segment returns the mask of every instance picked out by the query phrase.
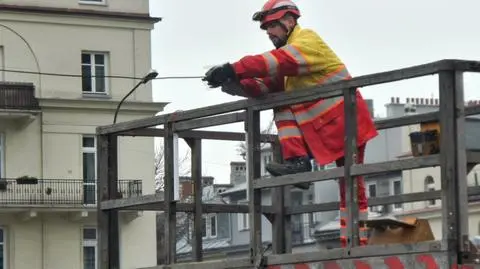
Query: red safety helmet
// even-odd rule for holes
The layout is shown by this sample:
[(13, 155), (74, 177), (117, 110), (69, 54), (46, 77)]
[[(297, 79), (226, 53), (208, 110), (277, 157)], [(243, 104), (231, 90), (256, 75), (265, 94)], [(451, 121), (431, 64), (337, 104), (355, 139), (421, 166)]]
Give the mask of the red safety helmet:
[(265, 30), (265, 24), (274, 21), (281, 19), (285, 14), (290, 13), (299, 18), (301, 15), (299, 10), (297, 6), (293, 1), (287, 0), (268, 0), (264, 5), (261, 11), (255, 12), (252, 18), (255, 21), (260, 21), (261, 25), (260, 28)]

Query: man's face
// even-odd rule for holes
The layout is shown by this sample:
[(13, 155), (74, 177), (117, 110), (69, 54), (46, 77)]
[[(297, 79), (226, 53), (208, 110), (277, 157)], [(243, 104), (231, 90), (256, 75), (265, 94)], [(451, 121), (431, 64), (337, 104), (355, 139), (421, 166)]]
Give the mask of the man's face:
[(266, 25), (266, 31), (270, 39), (276, 48), (280, 47), (285, 43), (287, 35), (287, 33), (280, 23), (278, 22), (272, 22)]
[[(282, 19), (279, 21), (274, 21), (269, 23), (265, 25), (266, 31), (270, 39), (276, 48), (283, 47), (286, 43), (288, 38), (288, 34), (291, 30), (293, 28), (291, 20), (286, 19)], [(286, 27), (287, 29), (284, 28)]]

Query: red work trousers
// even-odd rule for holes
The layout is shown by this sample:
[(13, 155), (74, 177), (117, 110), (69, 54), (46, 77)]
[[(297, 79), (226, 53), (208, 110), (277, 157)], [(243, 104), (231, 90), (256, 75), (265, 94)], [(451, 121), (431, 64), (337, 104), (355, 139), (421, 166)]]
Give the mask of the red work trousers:
[[(340, 239), (342, 248), (347, 247), (347, 238), (346, 223), (347, 219), (346, 202), (346, 186), (344, 177), (339, 179), (340, 201)], [(368, 220), (368, 201), (366, 195), (365, 184), (363, 176), (359, 176), (354, 179), (357, 180), (357, 194), (359, 214), (359, 220)], [(360, 246), (367, 245), (368, 238), (367, 235), (367, 229), (360, 225), (359, 230), (359, 236)], [(361, 145), (363, 146), (358, 147), (357, 154), (357, 163), (362, 165), (364, 161), (365, 145)], [(339, 158), (336, 162), (337, 167), (341, 167), (344, 166), (344, 158)]]
[[(281, 145), (283, 158), (288, 159), (294, 157), (310, 156), (310, 152), (299, 127), (293, 115), (291, 112), (285, 116), (285, 111), (290, 112), (287, 110), (283, 110), (284, 116), (287, 118), (280, 119), (276, 118), (275, 122), (277, 127)], [(346, 230), (346, 221), (347, 217), (345, 193), (345, 178), (339, 178), (340, 200), (340, 239), (342, 247), (346, 247), (347, 243)], [(367, 199), (365, 191), (365, 185), (363, 177), (360, 176), (356, 178), (358, 187), (357, 191), (359, 214), (359, 220), (367, 220), (368, 216), (368, 208)], [(364, 163), (365, 143), (357, 148), (357, 163), (362, 164)], [(360, 243), (361, 246), (367, 244), (367, 232), (363, 227), (359, 227)], [(344, 159), (343, 157), (336, 160), (337, 167), (340, 167), (344, 166)]]

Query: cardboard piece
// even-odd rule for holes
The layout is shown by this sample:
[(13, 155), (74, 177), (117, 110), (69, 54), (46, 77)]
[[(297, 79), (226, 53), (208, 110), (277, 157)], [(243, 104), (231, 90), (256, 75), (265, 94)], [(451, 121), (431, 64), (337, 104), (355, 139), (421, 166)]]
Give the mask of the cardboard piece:
[(382, 219), (367, 221), (367, 225), (370, 230), (370, 236), (368, 244), (372, 245), (379, 244), (393, 244), (414, 243), (435, 240), (433, 233), (429, 224), (428, 220), (409, 217), (407, 217), (399, 220), (389, 219)]

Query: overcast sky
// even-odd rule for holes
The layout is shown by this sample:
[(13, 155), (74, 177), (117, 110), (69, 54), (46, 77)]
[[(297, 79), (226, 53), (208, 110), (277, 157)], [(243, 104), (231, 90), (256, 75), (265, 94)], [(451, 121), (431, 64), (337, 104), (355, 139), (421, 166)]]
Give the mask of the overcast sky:
[[(358, 0), (329, 1), (321, 0), (296, 0), (303, 15), (299, 22), (302, 27), (314, 29), (326, 41), (345, 63), (353, 76), (361, 75), (416, 65), (447, 58), (480, 60), (480, 36), (478, 32), (478, 15), (480, 0), (406, 0), (402, 1)], [(259, 29), (259, 25), (251, 20), (252, 13), (262, 8), (264, 1), (254, 0), (205, 0), (201, 1), (181, 0), (150, 0), (152, 16), (163, 17), (162, 21), (157, 23), (152, 34), (152, 66), (163, 76), (202, 76), (209, 66), (237, 60), (246, 54), (257, 54), (273, 48), (265, 33)], [(155, 101), (170, 102), (165, 111), (186, 110), (240, 99), (226, 95), (218, 90), (209, 90), (200, 79), (186, 80), (156, 80), (153, 85)], [(403, 101), (407, 97), (438, 97), (437, 76), (417, 79), (364, 88), (361, 94), (374, 100), (375, 114), (385, 116), (384, 106), (392, 96), (399, 96)], [(203, 175), (214, 176), (218, 183), (229, 182), (229, 162), (241, 160), (236, 151), (237, 142), (205, 141), (203, 145)], [(477, 74), (467, 74), (465, 78), (466, 99), (480, 99), (480, 80)], [(212, 129), (243, 132), (243, 124), (233, 124)], [(272, 113), (262, 113), (263, 126), (267, 125)], [(181, 151), (187, 149), (182, 142)]]

